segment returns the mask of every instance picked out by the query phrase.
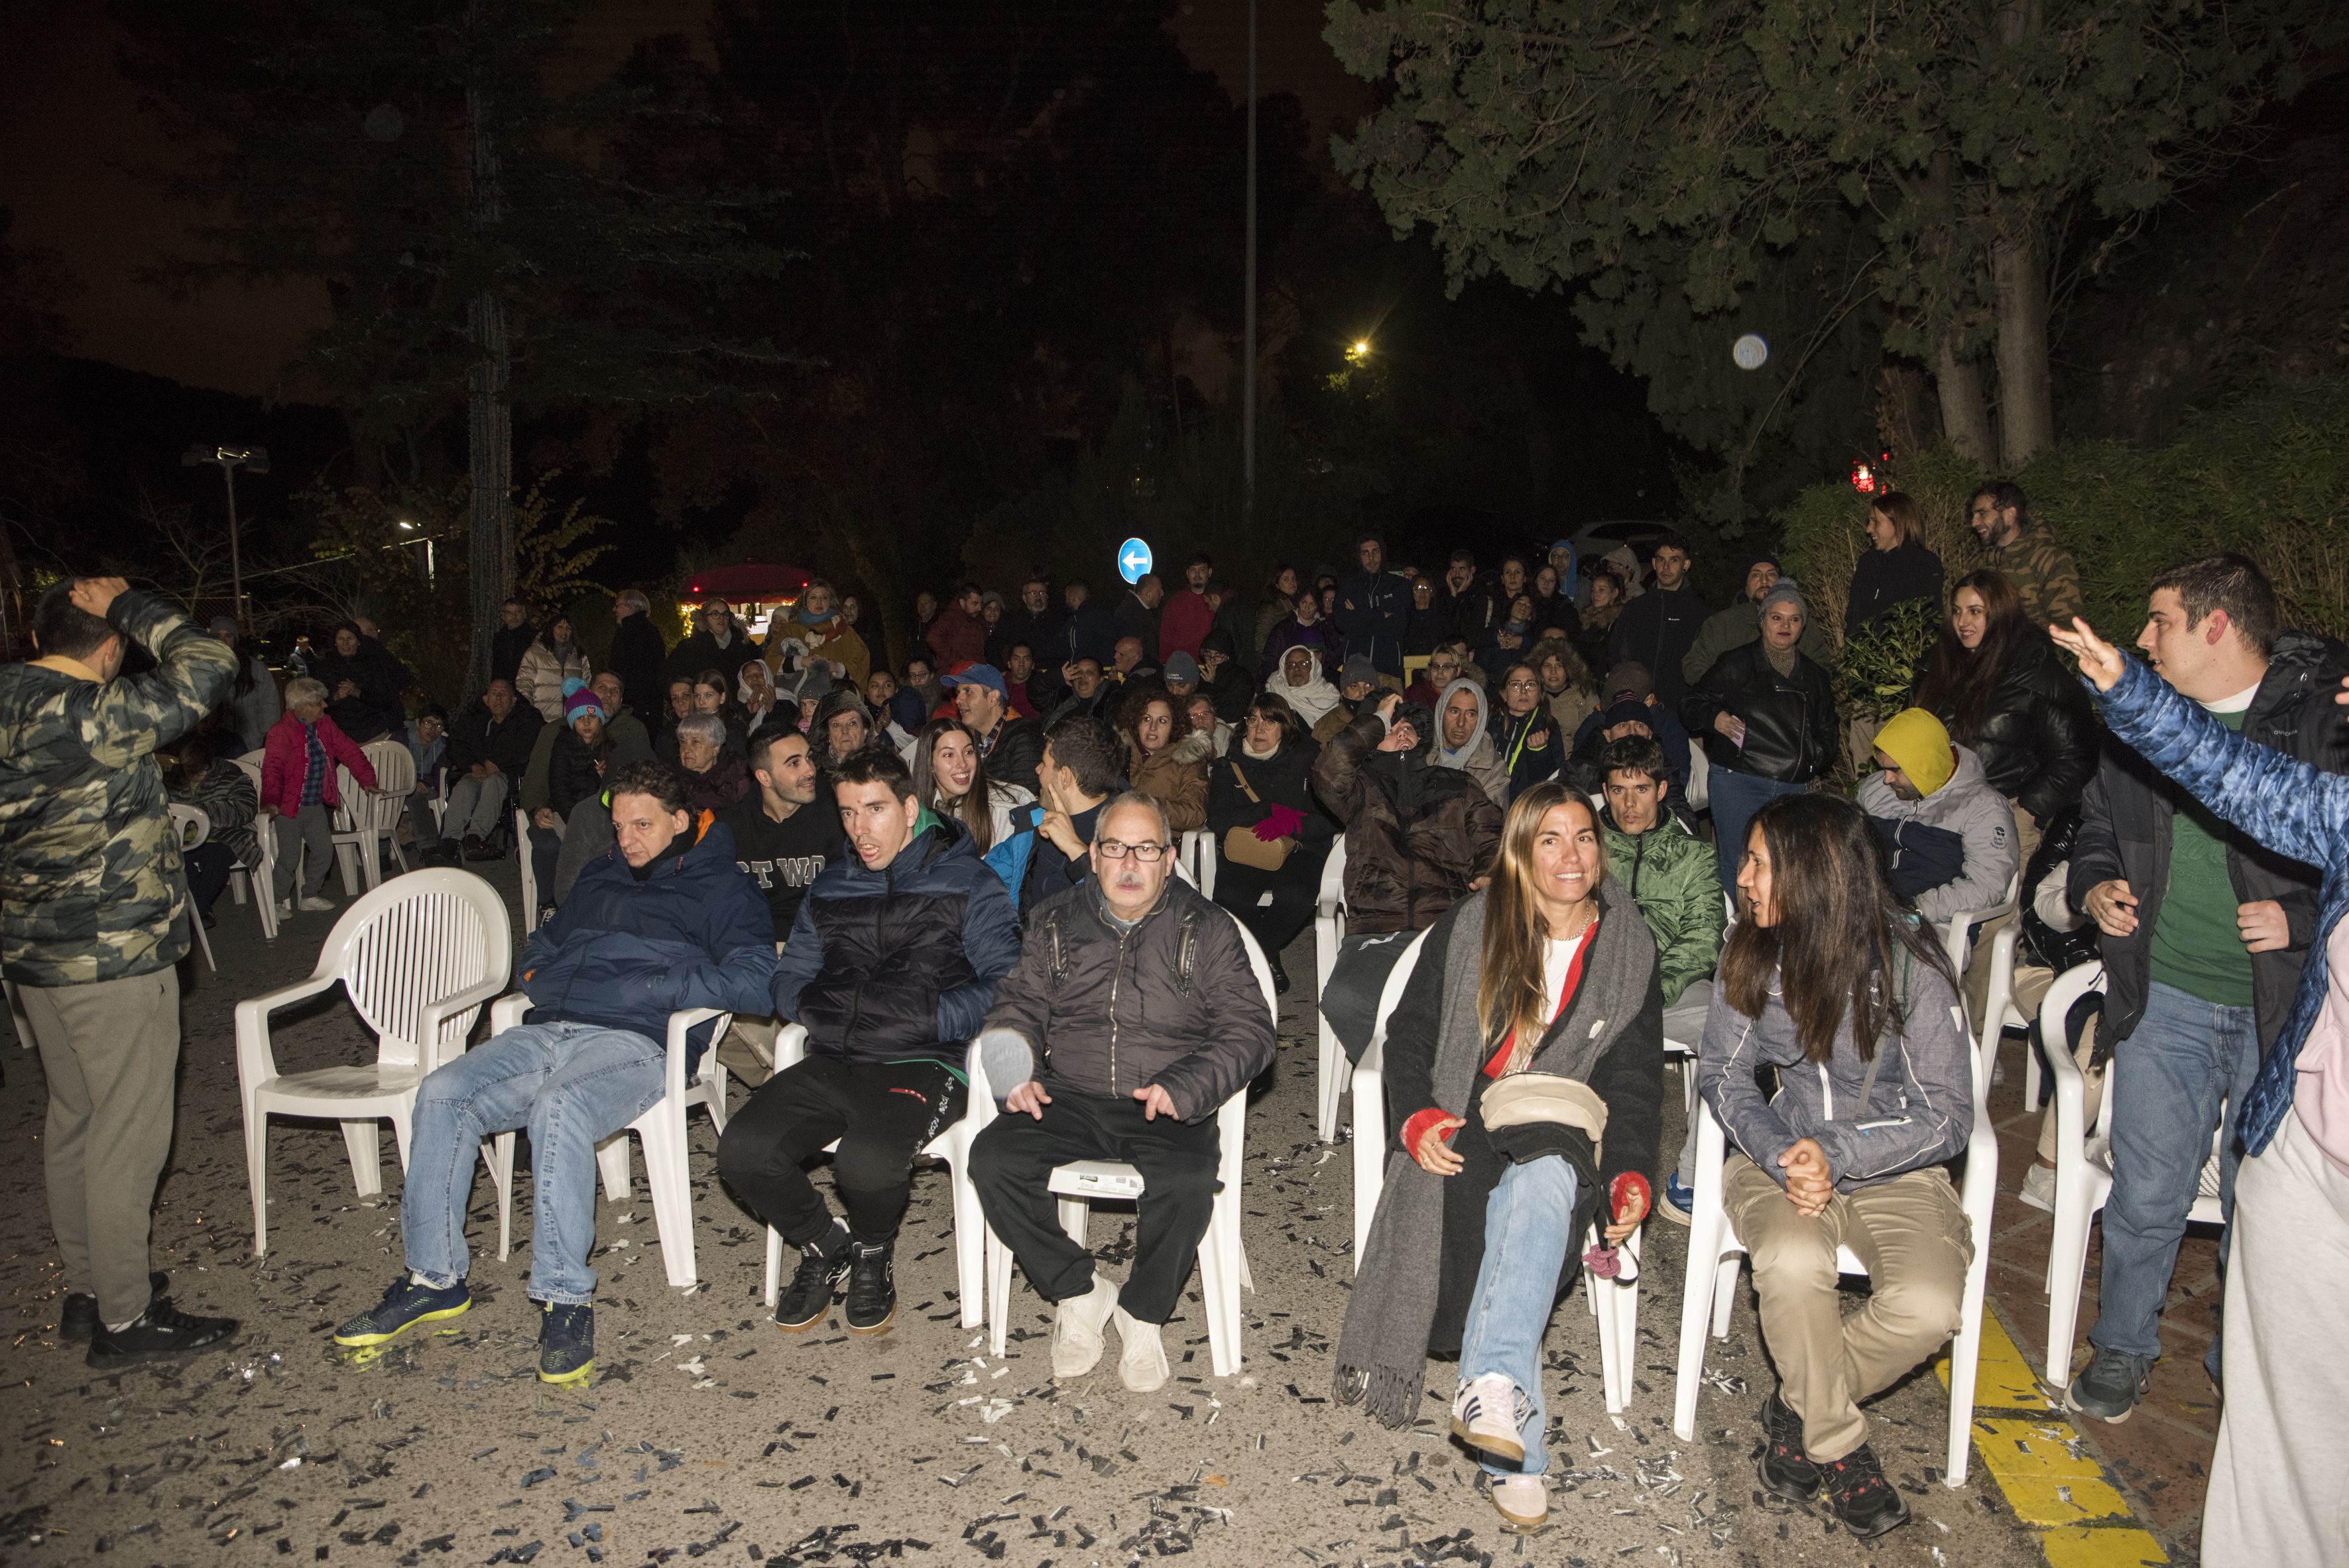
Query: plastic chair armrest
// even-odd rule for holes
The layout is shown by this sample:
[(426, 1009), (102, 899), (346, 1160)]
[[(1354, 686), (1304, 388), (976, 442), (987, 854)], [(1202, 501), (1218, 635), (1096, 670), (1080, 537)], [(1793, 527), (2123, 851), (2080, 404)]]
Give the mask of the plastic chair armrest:
[(804, 1026), (788, 1024), (781, 1026), (774, 1043), (772, 1069), (779, 1073), (802, 1060), (807, 1054), (808, 1033)]
[(492, 1036), (521, 1025), (533, 1006), (526, 994), (517, 991), (498, 997), (491, 1006), (491, 1027)]
[[(498, 997), (507, 982), (504, 975), (491, 976), (446, 996), (429, 1003), (419, 1012), (418, 1047), (424, 1072), (429, 1072), (441, 1064), (440, 1037), (443, 1022), (453, 1014), (461, 1013)], [(454, 1042), (448, 1051), (449, 1058), (463, 1054), (467, 1043), (461, 1039)]]
[[(681, 1097), (687, 1086), (686, 1059), (688, 1031), (704, 1022), (714, 1019), (730, 1020), (730, 1013), (714, 1008), (689, 1008), (672, 1012), (668, 1016), (666, 1047), (666, 1091), (673, 1097)], [(715, 1050), (723, 1025), (713, 1032), (710, 1049)]]
[(234, 1031), (241, 1083), (246, 1088), (277, 1076), (270, 1039), (269, 1016), (276, 1010), (332, 989), (343, 977), (337, 974), (315, 974), (303, 981), (238, 1002), (234, 1010)]

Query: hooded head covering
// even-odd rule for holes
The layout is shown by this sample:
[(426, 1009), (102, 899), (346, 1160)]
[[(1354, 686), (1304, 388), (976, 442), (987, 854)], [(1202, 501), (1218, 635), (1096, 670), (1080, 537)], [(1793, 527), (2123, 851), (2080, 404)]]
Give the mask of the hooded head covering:
[[(1299, 645), (1284, 653), (1281, 668), (1268, 680), (1267, 689), (1288, 702), (1309, 730), (1340, 701), (1338, 691), (1321, 673), (1319, 659), (1311, 646)], [(1296, 658), (1303, 658), (1310, 678), (1302, 686), (1291, 684), (1288, 672)]]
[[(1466, 676), (1456, 677), (1444, 688), (1435, 707), (1433, 760), (1436, 766), (1465, 770), (1469, 758), (1485, 736), (1488, 718), (1485, 695), (1482, 687)], [(1444, 717), (1454, 693), (1465, 689), (1475, 702), (1475, 722), (1467, 742), (1456, 748), (1447, 746), (1444, 731)]]
[(1912, 707), (1899, 712), (1878, 733), (1874, 748), (1894, 760), (1923, 796), (1930, 796), (1950, 780), (1956, 767), (1950, 737), (1940, 720), (1926, 709)]

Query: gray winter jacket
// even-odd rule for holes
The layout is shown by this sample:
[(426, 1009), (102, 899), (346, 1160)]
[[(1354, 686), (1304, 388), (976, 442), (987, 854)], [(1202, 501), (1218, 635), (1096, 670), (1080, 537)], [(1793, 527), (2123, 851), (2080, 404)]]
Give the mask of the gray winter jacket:
[(1911, 821), (1958, 834), (1964, 843), (1963, 867), (1958, 878), (1920, 893), (1915, 901), (1920, 918), (1936, 924), (1959, 913), (2001, 903), (2021, 866), (2011, 803), (1989, 784), (1977, 754), (1967, 747), (1956, 746), (1957, 764), (1954, 773), (1934, 793), (1913, 801), (1900, 799), (1885, 782), (1881, 771), (1868, 772), (1857, 789), (1857, 802), (1869, 817)]
[[(1950, 1160), (1964, 1150), (1972, 1127), (1971, 1046), (1951, 1015), (1955, 994), (1937, 968), (1909, 962), (1903, 953), (1908, 1025), (1889, 1026), (1878, 1047), (1881, 1058), (1872, 1087), (1847, 1013), (1826, 1064), (1808, 1062), (1774, 977), (1767, 1003), (1758, 1019), (1738, 1013), (1717, 985), (1697, 1064), (1698, 1091), (1720, 1119), (1732, 1144), (1783, 1186), (1786, 1176), (1777, 1160), (1802, 1137), (1816, 1139), (1826, 1156), (1838, 1190), (1847, 1191)], [(1764, 1063), (1779, 1068), (1777, 1093), (1765, 1099), (1756, 1082), (1756, 1068)]]
[(1042, 1066), (1037, 1074), (1048, 1092), (1128, 1101), (1134, 1091), (1155, 1084), (1169, 1092), (1180, 1119), (1192, 1124), (1213, 1117), (1226, 1101), (1273, 1062), (1275, 1052), (1274, 1023), (1234, 918), (1181, 880), (1170, 878), (1158, 904), (1130, 931), (1121, 931), (1107, 916), (1098, 887), (1090, 882), (1041, 901), (1030, 913), (1020, 958), (997, 989), (985, 1027), (1011, 1029), (1024, 1037)]

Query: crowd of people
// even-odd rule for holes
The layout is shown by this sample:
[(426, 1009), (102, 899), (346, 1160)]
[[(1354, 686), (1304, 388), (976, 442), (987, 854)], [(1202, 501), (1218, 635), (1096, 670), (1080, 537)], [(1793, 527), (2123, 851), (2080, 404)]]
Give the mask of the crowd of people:
[[(240, 640), (110, 579), (60, 583), (33, 621), (43, 657), (0, 672), (0, 953), (48, 1070), (50, 1204), (69, 1290), (64, 1319), (99, 1367), (222, 1344), (237, 1325), (181, 1310), (147, 1264), (148, 1215), (171, 1126), (179, 961), (224, 879), (274, 833), (282, 911), (320, 908), (338, 775), (376, 789), (363, 742), (404, 740), (417, 766), (409, 820), (426, 857), (456, 864), (528, 854), (540, 906), (515, 970), (532, 1016), (425, 1076), (413, 1114), (398, 1277), (333, 1338), (363, 1348), (469, 1310), (466, 1192), (481, 1140), (522, 1128), (533, 1138), (541, 1377), (575, 1383), (594, 1368), (594, 1145), (661, 1098), (667, 1018), (688, 1007), (732, 1014), (725, 1037), (691, 1038), (755, 1086), (718, 1145), (722, 1185), (797, 1254), (774, 1321), (877, 1335), (895, 1324), (895, 1249), (920, 1151), (964, 1111), (976, 1068), (1002, 1106), (969, 1154), (981, 1208), (1052, 1312), (1053, 1374), (1085, 1377), (1117, 1331), (1121, 1381), (1146, 1392), (1170, 1377), (1164, 1338), (1217, 1192), (1217, 1113), (1275, 1062), (1256, 959), (1276, 991), (1340, 845), (1347, 931), (1314, 1004), (1350, 1057), (1369, 1049), (1396, 964), (1418, 945), (1383, 1037), (1387, 1171), (1337, 1347), (1335, 1395), (1398, 1427), (1416, 1419), (1429, 1357), (1458, 1360), (1450, 1429), (1482, 1462), (1505, 1520), (1532, 1529), (1547, 1512), (1541, 1341), (1555, 1301), (1651, 1217), (1689, 1222), (1697, 1127), (1662, 1147), (1662, 1062), (1681, 1053), (1728, 1142), (1723, 1203), (1748, 1253), (1776, 1385), (1763, 1405), (1762, 1483), (1873, 1537), (1907, 1519), (1860, 1409), (1957, 1331), (1972, 1242), (1948, 1170), (1971, 1133), (1982, 965), (1993, 932), (2020, 921), (2016, 1003), (2026, 1016), (2062, 969), (2102, 957), (2102, 996), (2050, 1041), (2094, 1078), (2117, 1060), (2099, 1315), (2066, 1402), (2110, 1423), (2145, 1400), (2181, 1233), (2205, 1182), (2230, 1219), (2224, 1327), (2207, 1361), (2226, 1404), (2203, 1542), (2209, 1563), (2324, 1562), (2349, 1552), (2332, 1491), (2347, 1374), (2293, 1351), (2349, 1323), (2349, 991), (2330, 977), (2349, 877), (2349, 652), (2284, 624), (2267, 578), (2239, 555), (2189, 561), (2154, 577), (2137, 663), (2086, 628), (2072, 560), (2012, 484), (1973, 499), (1983, 563), (1949, 579), (1906, 495), (1875, 499), (1842, 635), (1920, 600), (1940, 620), (1902, 711), (1860, 731), (1843, 723), (1806, 589), (1756, 555), (1726, 607), (1703, 602), (1682, 537), (1585, 562), (1569, 541), (1485, 569), (1466, 551), (1414, 572), (1365, 536), (1349, 575), (1281, 568), (1252, 596), (1195, 558), (1176, 591), (1146, 575), (1111, 604), (1037, 574), (1010, 600), (974, 585), (916, 603), (916, 643), (893, 660), (849, 598), (819, 581), (759, 637), (717, 598), (669, 649), (632, 589), (603, 669), (566, 620), (508, 605), (486, 690), (452, 717), (418, 699), (374, 626), (347, 624), (283, 686)], [(1128, 1161), (1144, 1175), (1135, 1251), (1121, 1281), (1060, 1228), (1043, 1176), (1084, 1158)], [(165, 791), (210, 815), (213, 837), (183, 861)], [(1838, 1247), (1868, 1262), (1872, 1295), (1857, 1314), (1838, 1305)], [(2008, 1184), (2052, 1206), (2054, 1109), (2039, 1161)], [(834, 1145), (829, 1195), (807, 1172)], [(261, 751), (258, 789), (232, 758)]]

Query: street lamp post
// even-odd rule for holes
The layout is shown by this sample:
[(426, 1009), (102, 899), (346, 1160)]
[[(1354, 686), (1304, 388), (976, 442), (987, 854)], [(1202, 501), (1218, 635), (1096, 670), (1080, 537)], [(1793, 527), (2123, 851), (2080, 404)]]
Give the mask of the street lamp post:
[(219, 465), (225, 482), (232, 562), (233, 614), (241, 629), (246, 628), (245, 600), (242, 586), (240, 534), (233, 474), (239, 466), (256, 475), (269, 472), (269, 458), (264, 447), (237, 448), (195, 444), (187, 449), (182, 457), (183, 466)]
[(1256, 396), (1257, 315), (1257, 0), (1249, 0), (1248, 13), (1245, 267), (1243, 397), (1243, 517), (1252, 517), (1256, 471)]

